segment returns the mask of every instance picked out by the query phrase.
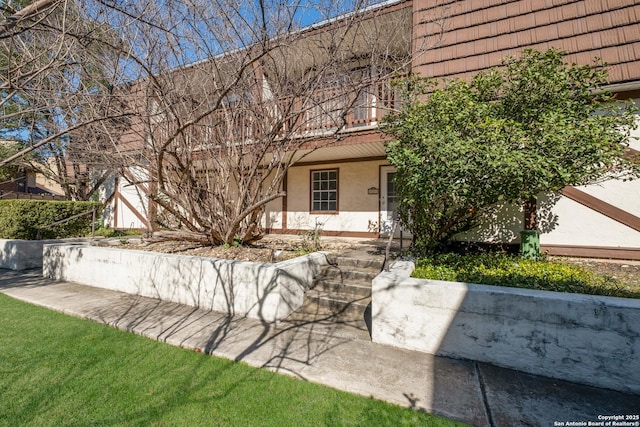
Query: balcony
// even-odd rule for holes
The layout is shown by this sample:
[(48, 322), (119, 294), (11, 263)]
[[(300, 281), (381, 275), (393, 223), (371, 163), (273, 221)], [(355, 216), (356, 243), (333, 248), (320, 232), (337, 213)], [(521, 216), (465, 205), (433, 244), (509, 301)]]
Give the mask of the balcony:
[(261, 135), (268, 135), (272, 129), (278, 129), (278, 138), (299, 138), (320, 137), (339, 132), (348, 132), (375, 127), (388, 112), (398, 107), (399, 102), (398, 89), (391, 86), (391, 80), (379, 80), (361, 83), (358, 88), (351, 92), (342, 87), (333, 86), (320, 89), (305, 99), (300, 97), (284, 97), (275, 102), (265, 102), (260, 105), (253, 104), (247, 99), (227, 104), (209, 115), (206, 119), (191, 130), (191, 137), (200, 141), (235, 143), (264, 139)]
[(282, 103), (292, 109), (291, 119), (286, 122), (283, 132), (303, 136), (321, 134), (332, 132), (350, 130), (378, 125), (382, 118), (391, 110), (397, 107), (399, 99), (397, 88), (391, 86), (390, 80), (366, 82), (352, 93), (347, 93), (343, 87), (330, 87), (319, 90), (313, 94), (311, 98), (306, 100), (286, 98)]

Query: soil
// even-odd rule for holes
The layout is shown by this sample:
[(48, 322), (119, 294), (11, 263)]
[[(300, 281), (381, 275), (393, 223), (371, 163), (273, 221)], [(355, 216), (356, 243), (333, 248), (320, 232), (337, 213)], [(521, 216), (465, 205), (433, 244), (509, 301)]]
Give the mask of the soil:
[[(289, 259), (315, 251), (313, 247), (298, 236), (267, 236), (251, 246), (205, 246), (197, 243), (171, 240), (152, 242), (146, 242), (141, 239), (134, 239), (110, 241), (109, 245), (116, 245), (123, 248), (156, 252), (217, 258), (259, 262), (277, 262)], [(348, 239), (334, 239), (321, 242), (320, 250), (334, 253), (356, 248), (359, 243)]]

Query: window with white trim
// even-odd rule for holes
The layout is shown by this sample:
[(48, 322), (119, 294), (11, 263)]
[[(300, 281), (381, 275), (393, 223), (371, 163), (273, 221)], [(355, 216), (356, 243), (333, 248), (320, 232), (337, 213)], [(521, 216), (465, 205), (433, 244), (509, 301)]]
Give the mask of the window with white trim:
[(331, 170), (321, 170), (311, 171), (311, 212), (326, 212), (330, 213), (338, 211), (338, 169), (333, 169)]

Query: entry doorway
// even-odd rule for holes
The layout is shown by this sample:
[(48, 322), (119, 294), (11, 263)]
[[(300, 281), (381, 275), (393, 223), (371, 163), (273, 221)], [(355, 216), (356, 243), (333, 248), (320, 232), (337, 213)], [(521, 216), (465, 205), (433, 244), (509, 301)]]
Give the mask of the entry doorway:
[[(397, 194), (394, 179), (396, 171), (394, 167), (390, 166), (382, 166), (380, 170), (380, 235), (388, 238), (392, 230), (394, 217), (397, 213)], [(412, 236), (399, 225), (394, 234), (394, 238), (398, 238), (402, 235), (403, 238)]]

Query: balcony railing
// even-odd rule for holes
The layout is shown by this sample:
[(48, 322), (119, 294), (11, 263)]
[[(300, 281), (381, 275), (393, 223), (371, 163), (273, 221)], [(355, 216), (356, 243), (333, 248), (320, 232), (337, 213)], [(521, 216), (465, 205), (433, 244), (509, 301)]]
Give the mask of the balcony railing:
[(305, 101), (288, 99), (283, 102), (294, 102), (293, 111), (298, 113), (292, 115), (293, 119), (288, 122), (285, 131), (302, 134), (317, 133), (339, 129), (354, 129), (378, 124), (383, 117), (391, 110), (397, 107), (398, 97), (396, 88), (392, 87), (389, 80), (372, 82), (361, 86), (352, 93), (346, 93), (343, 87), (330, 87), (316, 91), (311, 98)]
[[(306, 99), (291, 97), (281, 98), (277, 102), (267, 103), (258, 107), (237, 103), (215, 111), (211, 115), (192, 130), (190, 137), (200, 141), (250, 141), (271, 130), (270, 126), (278, 126), (280, 137), (303, 136), (319, 136), (336, 131), (353, 130), (377, 125), (388, 112), (398, 107), (399, 99), (396, 88), (392, 86), (390, 80), (381, 80), (362, 84), (351, 93), (342, 87), (329, 87), (318, 90)], [(272, 115), (271, 123), (262, 119), (265, 115)]]

